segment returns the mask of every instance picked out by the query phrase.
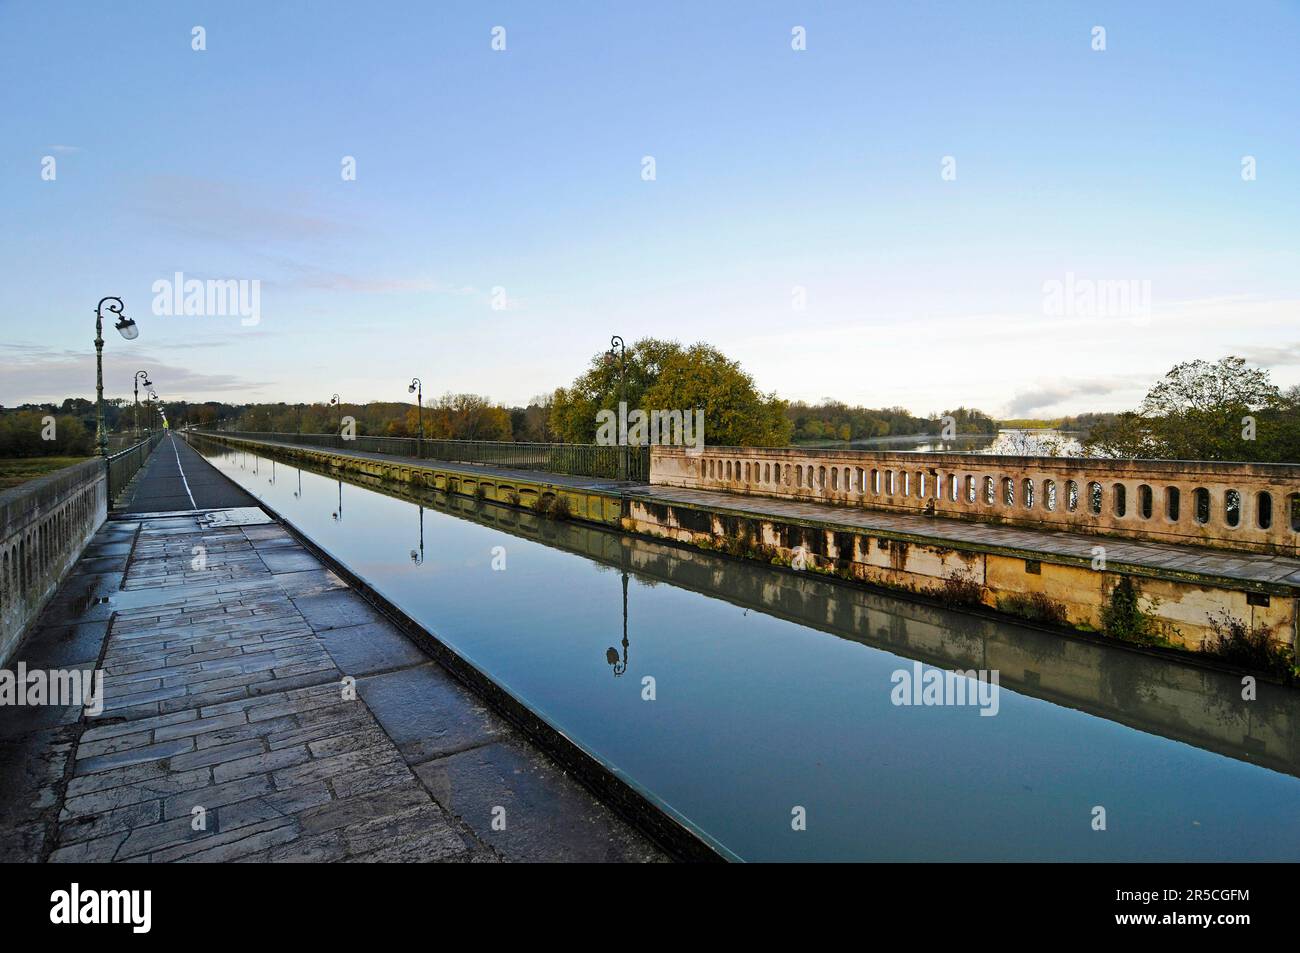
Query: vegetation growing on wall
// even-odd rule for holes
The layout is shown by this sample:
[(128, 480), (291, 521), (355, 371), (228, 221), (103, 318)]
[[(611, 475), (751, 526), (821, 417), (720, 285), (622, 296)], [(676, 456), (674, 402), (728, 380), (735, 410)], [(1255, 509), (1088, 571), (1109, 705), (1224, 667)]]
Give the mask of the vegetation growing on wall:
[(1108, 601), (1101, 614), (1103, 631), (1107, 636), (1135, 644), (1152, 645), (1164, 644), (1167, 640), (1162, 636), (1159, 622), (1152, 613), (1143, 609), (1140, 604), (1141, 594), (1129, 576), (1123, 576), (1113, 585)]
[(1288, 680), (1294, 680), (1300, 673), (1297, 669), (1294, 650), (1291, 646), (1273, 643), (1267, 629), (1256, 626), (1232, 615), (1226, 610), (1207, 614), (1214, 636), (1206, 641), (1204, 651), (1234, 665), (1270, 673)]
[(972, 570), (968, 568), (954, 570), (945, 575), (942, 584), (934, 593), (937, 597), (954, 606), (975, 607), (982, 606), (983, 586)]
[(997, 606), (1000, 611), (1035, 622), (1063, 625), (1068, 624), (1068, 617), (1065, 605), (1039, 592), (1025, 594), (1014, 593), (998, 597)]

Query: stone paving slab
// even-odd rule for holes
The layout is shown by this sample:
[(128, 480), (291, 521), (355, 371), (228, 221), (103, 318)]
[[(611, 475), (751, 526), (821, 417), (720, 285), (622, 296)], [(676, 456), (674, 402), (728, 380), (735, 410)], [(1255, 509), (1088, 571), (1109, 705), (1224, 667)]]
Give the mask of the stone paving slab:
[[(517, 734), (276, 523), (172, 512), (106, 524), (15, 658), (39, 667), (97, 666), (104, 678), (104, 711), (94, 718), (76, 708), (0, 708), (0, 861), (34, 860), (105, 862), (329, 861), (662, 860), (664, 855)], [(507, 809), (509, 837), (492, 829), (489, 802)]]
[(667, 504), (684, 503), (720, 512), (751, 513), (775, 518), (834, 523), (868, 534), (891, 533), (931, 539), (937, 544), (954, 543), (970, 547), (996, 547), (1022, 550), (1033, 554), (1091, 560), (1093, 547), (1104, 544), (1108, 562), (1202, 574), (1241, 581), (1292, 586), (1300, 585), (1300, 558), (1263, 554), (1254, 554), (1046, 530), (1035, 530), (962, 520), (871, 510), (858, 507), (793, 501), (749, 495), (671, 487), (639, 485), (626, 491), (630, 497)]

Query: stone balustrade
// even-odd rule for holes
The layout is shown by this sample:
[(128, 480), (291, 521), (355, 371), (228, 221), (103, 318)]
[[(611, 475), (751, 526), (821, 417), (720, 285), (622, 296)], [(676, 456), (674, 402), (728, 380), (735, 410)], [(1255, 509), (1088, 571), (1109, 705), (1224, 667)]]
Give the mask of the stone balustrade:
[(712, 447), (695, 454), (679, 447), (654, 447), (651, 458), (650, 484), (923, 514), (1049, 530), (1059, 530), (1288, 555), (1300, 555), (1300, 465), (1004, 456), (969, 454)]
[(107, 515), (108, 497), (106, 468), (103, 459), (95, 458), (0, 492), (0, 666), (6, 663), (27, 629), (45, 605)]

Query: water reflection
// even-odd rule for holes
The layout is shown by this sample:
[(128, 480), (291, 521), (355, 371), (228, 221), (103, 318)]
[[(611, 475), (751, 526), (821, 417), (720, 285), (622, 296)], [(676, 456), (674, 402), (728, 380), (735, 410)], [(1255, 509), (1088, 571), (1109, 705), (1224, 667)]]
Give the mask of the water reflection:
[(849, 441), (820, 441), (798, 445), (810, 448), (921, 452), (965, 453), (1026, 456), (1078, 456), (1083, 454), (1083, 446), (1077, 433), (1052, 429), (1009, 429), (992, 434), (957, 434), (951, 439), (929, 434), (868, 438)]
[(415, 548), (410, 551), (410, 558), (413, 564), (417, 565), (422, 565), (424, 561), (424, 506), (418, 506), (419, 537), (418, 552)]
[(614, 676), (618, 677), (626, 672), (628, 665), (628, 652), (629, 648), (628, 629), (628, 574), (626, 569), (621, 572), (622, 582), (622, 617), (623, 627), (621, 660), (618, 650), (612, 646), (606, 650), (606, 662), (612, 667)]
[[(481, 670), (668, 810), (727, 850), (747, 859), (1071, 859), (1075, 860), (1286, 859), (1300, 858), (1300, 707), (1297, 693), (1262, 682), (1255, 702), (1244, 701), (1238, 677), (1086, 640), (1072, 639), (821, 580), (460, 497), (357, 478), (348, 503), (354, 519), (340, 525), (342, 481), (304, 469), (298, 491), (251, 481), (236, 454), (219, 453), (212, 460)], [(916, 660), (939, 669), (997, 669), (1004, 689), (996, 718), (953, 707), (896, 707), (890, 703), (891, 674)], [(436, 523), (436, 540), (417, 564), (408, 559), (411, 519)], [(790, 830), (791, 805), (808, 806), (807, 831)], [(492, 571), (490, 553), (508, 543), (509, 572)], [(1091, 808), (1105, 805), (1111, 830), (1091, 830)], [(657, 700), (642, 699), (639, 684), (647, 675), (656, 679)], [(629, 653), (630, 615), (638, 617), (638, 654)], [(615, 601), (621, 601), (621, 650), (613, 642)]]

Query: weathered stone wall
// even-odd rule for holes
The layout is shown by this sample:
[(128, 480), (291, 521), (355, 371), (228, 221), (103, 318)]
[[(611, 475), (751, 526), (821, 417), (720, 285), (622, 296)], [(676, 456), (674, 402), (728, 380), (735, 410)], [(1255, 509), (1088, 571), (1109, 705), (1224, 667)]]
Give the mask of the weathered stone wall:
[(107, 515), (108, 498), (105, 463), (95, 458), (0, 493), (0, 665), (6, 664), (10, 656)]
[(696, 455), (676, 447), (654, 447), (651, 458), (651, 484), (765, 496), (1015, 525), (1300, 556), (1300, 466), (1189, 461), (1139, 461), (1020, 457), (962, 454), (711, 447)]
[(1265, 630), (1274, 641), (1294, 646), (1296, 637), (1297, 590), (1292, 586), (1270, 585), (1251, 592), (1215, 577), (1111, 563), (1106, 571), (1094, 570), (1088, 558), (975, 545), (939, 544), (864, 532), (859, 528), (762, 516), (723, 514), (684, 504), (631, 498), (625, 528), (646, 535), (735, 553), (789, 565), (800, 559), (807, 570), (942, 599), (958, 606), (963, 597), (1014, 616), (1035, 620), (1039, 612), (1059, 613), (1059, 622), (1081, 630), (1101, 631), (1101, 614), (1117, 581), (1127, 575), (1140, 590), (1143, 609), (1158, 622), (1166, 640), (1199, 651), (1214, 634), (1210, 618), (1223, 612)]

